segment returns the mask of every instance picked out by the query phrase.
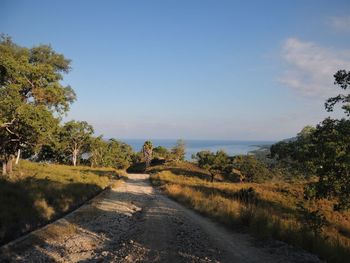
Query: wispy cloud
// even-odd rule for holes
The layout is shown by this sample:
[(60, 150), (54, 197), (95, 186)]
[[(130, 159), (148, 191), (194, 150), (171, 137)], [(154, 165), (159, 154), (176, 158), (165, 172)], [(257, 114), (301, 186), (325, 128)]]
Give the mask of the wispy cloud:
[(350, 16), (343, 16), (339, 17), (330, 17), (329, 22), (331, 27), (338, 31), (345, 32), (350, 32)]
[(282, 50), (282, 58), (287, 64), (287, 68), (281, 78), (279, 78), (280, 82), (288, 86), (303, 96), (317, 97), (323, 99), (333, 95), (338, 92), (334, 87), (333, 82), (333, 76), (336, 71), (340, 69), (350, 69), (350, 50), (338, 50), (322, 47), (313, 42), (307, 42), (294, 38), (289, 38), (284, 42)]

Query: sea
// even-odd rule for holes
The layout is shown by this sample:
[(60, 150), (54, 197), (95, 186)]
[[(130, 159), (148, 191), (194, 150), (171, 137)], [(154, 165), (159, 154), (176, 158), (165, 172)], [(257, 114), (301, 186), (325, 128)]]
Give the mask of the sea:
[[(275, 143), (275, 141), (256, 141), (234, 140), (184, 140), (186, 149), (186, 152), (185, 156), (186, 160), (191, 160), (193, 155), (200, 151), (207, 150), (214, 152), (220, 150), (224, 150), (227, 154), (231, 155), (247, 154), (251, 151), (257, 150), (263, 146), (271, 145)], [(177, 139), (150, 139), (154, 147), (161, 146), (170, 149), (176, 145)], [(143, 145), (146, 139), (122, 139), (122, 141), (128, 144), (132, 147), (134, 151), (141, 151)]]

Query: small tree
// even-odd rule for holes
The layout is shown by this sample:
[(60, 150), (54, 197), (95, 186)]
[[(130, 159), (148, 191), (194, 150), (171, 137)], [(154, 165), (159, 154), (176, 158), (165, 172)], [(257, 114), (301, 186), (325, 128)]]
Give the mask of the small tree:
[(176, 162), (184, 161), (185, 157), (185, 142), (181, 139), (177, 141), (175, 146), (171, 149), (171, 153), (173, 158)]
[(119, 169), (123, 169), (128, 168), (132, 161), (132, 157), (133, 153), (131, 146), (122, 142), (118, 141), (114, 139), (110, 139), (108, 143), (106, 157), (106, 162), (107, 160), (106, 166), (110, 166)]
[(203, 151), (199, 152), (194, 156), (198, 163), (198, 166), (205, 169), (209, 171), (211, 175), (211, 182), (213, 182), (216, 174), (220, 174), (224, 172), (227, 168), (228, 163), (229, 165), (229, 160), (228, 156), (224, 151), (220, 150), (215, 153), (215, 154), (209, 151)]
[(71, 156), (72, 165), (76, 166), (78, 161), (80, 158), (83, 149), (87, 150), (88, 148), (90, 138), (93, 133), (93, 127), (84, 121), (70, 121), (65, 124), (62, 129), (61, 136), (61, 140), (63, 147), (67, 153)]
[(153, 146), (152, 142), (148, 140), (148, 141), (145, 142), (142, 149), (143, 158), (146, 164), (146, 168), (149, 167), (152, 159)]
[(168, 149), (162, 146), (158, 146), (154, 148), (153, 149), (153, 156), (156, 158), (160, 158), (169, 159), (170, 155), (170, 153)]
[(89, 160), (91, 167), (95, 167), (102, 166), (105, 164), (105, 161), (108, 144), (103, 140), (102, 136), (98, 136), (100, 137), (91, 137), (89, 143), (89, 151), (90, 155)]

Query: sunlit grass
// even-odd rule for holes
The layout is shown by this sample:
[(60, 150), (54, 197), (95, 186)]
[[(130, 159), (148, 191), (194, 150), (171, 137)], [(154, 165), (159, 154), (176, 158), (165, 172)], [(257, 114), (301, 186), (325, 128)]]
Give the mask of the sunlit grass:
[[(169, 196), (201, 213), (211, 217), (231, 227), (243, 227), (259, 238), (266, 238), (273, 237), (315, 253), (330, 262), (346, 262), (350, 256), (350, 212), (333, 212), (332, 201), (305, 202), (305, 206), (311, 209), (319, 208), (326, 217), (328, 224), (320, 235), (308, 230), (300, 220), (300, 216), (296, 206), (299, 201), (303, 201), (303, 187), (305, 182), (294, 183), (278, 182), (270, 182), (261, 184), (251, 183), (236, 183), (212, 182), (196, 177), (191, 177), (175, 174), (166, 169), (158, 169), (157, 173), (152, 174), (151, 179), (154, 184), (160, 186)], [(247, 194), (249, 188), (254, 188), (254, 195)]]
[(105, 188), (110, 182), (112, 178), (116, 178), (120, 175), (123, 175), (122, 171), (117, 171), (111, 168), (92, 168), (84, 166), (73, 167), (65, 165), (45, 164), (40, 164), (22, 160), (19, 165), (15, 166), (13, 174), (7, 177), (0, 178), (0, 242), (2, 243), (17, 237), (22, 234), (48, 222), (70, 211), (95, 195)]

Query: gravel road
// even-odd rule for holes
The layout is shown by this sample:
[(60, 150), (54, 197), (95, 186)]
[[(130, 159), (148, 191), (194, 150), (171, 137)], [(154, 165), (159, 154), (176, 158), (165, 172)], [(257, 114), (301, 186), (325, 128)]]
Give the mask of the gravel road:
[(247, 234), (233, 232), (169, 199), (151, 186), (147, 174), (129, 174), (129, 179), (117, 187), (104, 192), (90, 202), (63, 218), (16, 241), (0, 248), (0, 262), (7, 262), (318, 262), (318, 258), (308, 253), (293, 248), (281, 242), (274, 241), (263, 245)]

